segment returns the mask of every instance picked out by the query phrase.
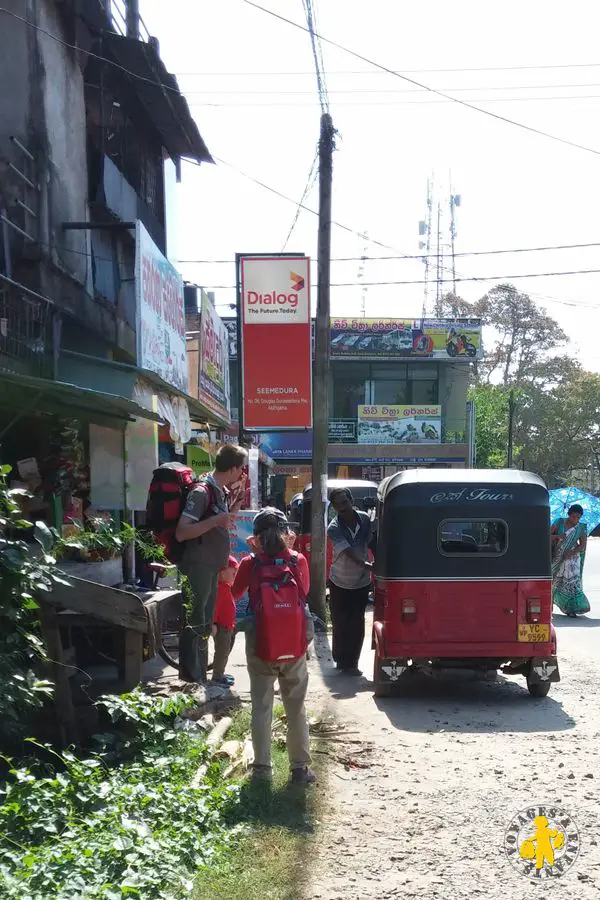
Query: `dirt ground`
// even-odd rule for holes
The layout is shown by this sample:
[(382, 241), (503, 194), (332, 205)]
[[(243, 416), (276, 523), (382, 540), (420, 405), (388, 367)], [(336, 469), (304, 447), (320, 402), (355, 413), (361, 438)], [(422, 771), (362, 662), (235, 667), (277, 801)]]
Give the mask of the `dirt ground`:
[[(600, 540), (590, 540), (584, 586), (593, 606), (590, 615), (576, 621), (556, 614), (561, 682), (552, 686), (549, 696), (539, 701), (529, 697), (523, 677), (499, 677), (496, 683), (420, 680), (406, 688), (401, 697), (374, 699), (371, 681), (373, 661), (369, 638), (370, 616), (361, 662), (364, 678), (344, 677), (334, 670), (326, 637), (318, 636), (312, 661), (309, 705), (312, 713), (334, 715), (345, 735), (327, 745), (329, 781), (314, 788), (326, 794), (316, 836), (307, 853), (305, 900), (378, 900), (436, 898), (451, 900), (481, 896), (493, 900), (535, 898), (539, 900), (591, 900), (600, 896), (600, 708), (597, 694), (600, 677)], [(516, 813), (535, 804), (559, 806), (574, 818), (580, 837), (580, 853), (573, 867), (562, 877), (535, 883), (513, 867), (504, 850), (505, 833)], [(236, 692), (247, 698), (248, 683), (241, 635), (237, 640), (228, 669), (236, 678)]]
[[(592, 540), (586, 565), (592, 611), (585, 619), (573, 621), (557, 614), (561, 680), (542, 701), (529, 697), (523, 677), (499, 677), (495, 684), (458, 680), (441, 682), (425, 679), (409, 686), (399, 698), (375, 699), (371, 688), (372, 654), (367, 636), (361, 661), (364, 678), (348, 678), (334, 671), (326, 638), (318, 638), (311, 666), (310, 706), (313, 711), (332, 712), (346, 731), (346, 739), (331, 744), (328, 785), (315, 788), (328, 794), (315, 843), (306, 862), (308, 877), (305, 900), (390, 900), (394, 898), (440, 898), (450, 900), (481, 896), (494, 900), (555, 897), (564, 900), (600, 897), (600, 712), (597, 687), (600, 679), (598, 630), (600, 609), (600, 541)], [(536, 884), (512, 866), (504, 851), (504, 835), (515, 813), (534, 804), (555, 804), (573, 816), (582, 842), (576, 863), (566, 875)], [(230, 668), (242, 697), (247, 689), (241, 640), (237, 642)]]

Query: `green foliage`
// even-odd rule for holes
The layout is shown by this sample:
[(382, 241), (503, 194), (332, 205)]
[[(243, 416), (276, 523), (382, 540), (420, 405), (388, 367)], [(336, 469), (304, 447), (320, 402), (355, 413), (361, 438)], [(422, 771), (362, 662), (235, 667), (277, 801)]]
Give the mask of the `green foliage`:
[(119, 529), (111, 522), (97, 516), (87, 521), (85, 525), (78, 521), (72, 521), (76, 533), (63, 537), (59, 536), (55, 531), (55, 546), (54, 551), (57, 558), (69, 557), (74, 555), (83, 559), (111, 559), (121, 555), (127, 547), (134, 545), (144, 560), (169, 564), (162, 547), (156, 543), (151, 535), (146, 535), (127, 523), (123, 523)]
[[(51, 591), (53, 582), (64, 582), (55, 569), (55, 559), (50, 553), (54, 538), (45, 524), (40, 522), (35, 525), (23, 519), (17, 499), (25, 492), (8, 488), (6, 479), (10, 471), (10, 466), (1, 466), (0, 472), (0, 718), (5, 738), (14, 739), (22, 736), (27, 725), (28, 713), (41, 707), (52, 692), (51, 683), (39, 677), (39, 665), (47, 658), (39, 633), (37, 611), (39, 594)], [(25, 530), (32, 530), (38, 544), (33, 545), (24, 541), (21, 536)]]
[(504, 388), (492, 385), (479, 385), (470, 390), (470, 399), (474, 401), (476, 412), (476, 466), (480, 468), (501, 468), (506, 465), (507, 455), (509, 392)]
[[(4, 803), (0, 809), (0, 879), (5, 900), (84, 900), (121, 900), (125, 897), (162, 900), (190, 895), (193, 873), (200, 867), (208, 865), (226, 844), (229, 832), (223, 826), (222, 813), (237, 796), (237, 790), (221, 782), (218, 766), (210, 767), (206, 778), (197, 786), (192, 786), (193, 775), (207, 754), (203, 737), (173, 730), (172, 717), (194, 701), (183, 695), (156, 700), (137, 691), (130, 695), (100, 699), (99, 704), (121, 731), (97, 737), (102, 751), (82, 760), (69, 751), (58, 754), (49, 747), (37, 747), (50, 762), (12, 765), (3, 791)], [(114, 753), (120, 740), (120, 748), (124, 756)]]

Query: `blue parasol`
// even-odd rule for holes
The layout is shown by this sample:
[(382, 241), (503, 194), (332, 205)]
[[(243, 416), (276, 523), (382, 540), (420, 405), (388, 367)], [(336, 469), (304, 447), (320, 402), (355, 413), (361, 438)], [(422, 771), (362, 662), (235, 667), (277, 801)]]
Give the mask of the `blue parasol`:
[(576, 487), (568, 487), (549, 491), (551, 516), (552, 524), (559, 518), (566, 518), (569, 507), (578, 503), (584, 510), (583, 521), (586, 525), (588, 536), (600, 523), (600, 499)]

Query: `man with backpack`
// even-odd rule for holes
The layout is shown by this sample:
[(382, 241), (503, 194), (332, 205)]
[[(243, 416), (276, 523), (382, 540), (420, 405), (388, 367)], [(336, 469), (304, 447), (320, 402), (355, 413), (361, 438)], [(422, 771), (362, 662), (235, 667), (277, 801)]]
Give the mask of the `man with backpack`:
[(277, 509), (268, 507), (261, 510), (254, 518), (252, 543), (255, 553), (241, 560), (232, 589), (234, 599), (238, 599), (248, 590), (250, 616), (245, 624), (247, 665), (250, 678), (252, 710), (253, 779), (270, 782), (272, 778), (271, 745), (275, 679), (277, 678), (287, 720), (287, 746), (293, 784), (312, 784), (317, 778), (310, 767), (309, 730), (305, 707), (308, 679), (306, 653), (308, 644), (314, 634), (314, 626), (306, 604), (310, 583), (308, 563), (304, 556), (289, 549), (295, 539), (284, 513)]
[(232, 514), (241, 507), (243, 500), (243, 470), (247, 463), (247, 451), (235, 445), (225, 444), (216, 454), (214, 471), (197, 483), (189, 492), (175, 531), (175, 540), (184, 545), (178, 567), (188, 580), (192, 595), (185, 627), (181, 635), (179, 658), (181, 679), (201, 683), (207, 681), (208, 639), (211, 634), (218, 585), (219, 571), (227, 566), (230, 553), (229, 527), (233, 520)]

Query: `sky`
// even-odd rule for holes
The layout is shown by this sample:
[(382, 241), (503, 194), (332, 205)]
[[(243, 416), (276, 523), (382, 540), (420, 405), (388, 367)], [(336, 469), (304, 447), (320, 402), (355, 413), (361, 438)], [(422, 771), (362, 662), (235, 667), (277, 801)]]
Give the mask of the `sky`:
[[(456, 261), (457, 277), (488, 279), (457, 283), (457, 293), (472, 302), (509, 276), (600, 269), (600, 59), (597, 52), (600, 6), (592, 0), (518, 0), (492, 5), (476, 0), (432, 0), (417, 4), (388, 0), (313, 0), (319, 33), (385, 67), (493, 113), (597, 151), (573, 148), (444, 99), (324, 43), (322, 49), (330, 110), (337, 133), (334, 161), (333, 218), (351, 231), (332, 226), (332, 258), (353, 258), (332, 263), (332, 316), (360, 316), (364, 300), (367, 317), (415, 317), (423, 314), (424, 284), (368, 284), (372, 282), (423, 281), (425, 268), (420, 260), (373, 258), (419, 254), (419, 221), (426, 217), (427, 180), (433, 177), (437, 198), (447, 206), (450, 188), (462, 198), (456, 216)], [(183, 165), (183, 177), (177, 191), (176, 258), (185, 279), (214, 291), (218, 312), (228, 316), (235, 301), (234, 253), (294, 251), (314, 257), (313, 281), (316, 277), (317, 217), (301, 210), (290, 241), (286, 242), (315, 157), (321, 112), (309, 35), (241, 0), (142, 0), (141, 13), (150, 33), (158, 37), (162, 59), (177, 79), (217, 165)], [(573, 354), (590, 370), (600, 372), (600, 271), (594, 274), (514, 278), (514, 284), (541, 304), (569, 335)], [(265, 7), (305, 26), (302, 0), (256, 0)], [(597, 247), (488, 255), (482, 252), (592, 243)], [(314, 183), (303, 203), (315, 211), (318, 207), (318, 186)], [(260, 181), (291, 199), (282, 199), (249, 179)], [(364, 234), (388, 247), (364, 241)]]

